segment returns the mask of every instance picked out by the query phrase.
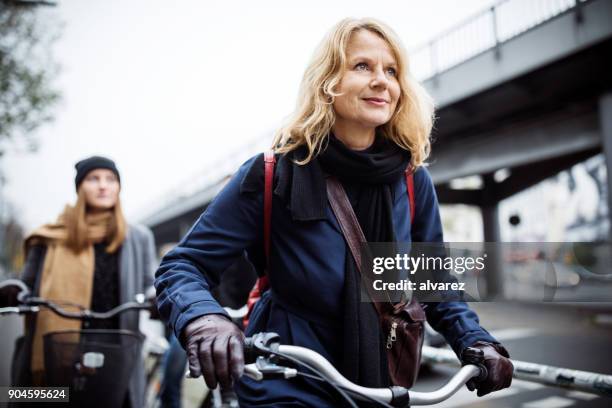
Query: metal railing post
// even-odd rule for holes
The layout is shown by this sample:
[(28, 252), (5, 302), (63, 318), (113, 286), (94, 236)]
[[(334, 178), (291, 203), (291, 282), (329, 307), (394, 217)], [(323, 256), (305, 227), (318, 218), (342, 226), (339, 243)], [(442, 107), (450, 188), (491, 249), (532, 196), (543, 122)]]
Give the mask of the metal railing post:
[(499, 60), (501, 56), (500, 44), (498, 32), (497, 18), (496, 5), (492, 6), (490, 10), (492, 22), (492, 26), (494, 41), (494, 50), (495, 60)]
[(576, 3), (574, 7), (574, 13), (575, 23), (578, 25), (582, 24), (584, 20), (584, 17), (582, 7), (583, 1), (579, 0), (576, 0)]

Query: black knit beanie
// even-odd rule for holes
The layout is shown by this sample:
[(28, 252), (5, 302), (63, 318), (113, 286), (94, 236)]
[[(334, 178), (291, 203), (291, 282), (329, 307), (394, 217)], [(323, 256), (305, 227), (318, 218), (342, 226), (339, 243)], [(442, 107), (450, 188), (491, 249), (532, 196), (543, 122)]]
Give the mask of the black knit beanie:
[(76, 171), (75, 184), (76, 189), (78, 190), (79, 186), (88, 173), (93, 170), (98, 169), (107, 169), (112, 171), (116, 175), (118, 180), (120, 181), (120, 177), (119, 172), (114, 162), (107, 158), (99, 156), (94, 156), (87, 158), (80, 161), (75, 164)]

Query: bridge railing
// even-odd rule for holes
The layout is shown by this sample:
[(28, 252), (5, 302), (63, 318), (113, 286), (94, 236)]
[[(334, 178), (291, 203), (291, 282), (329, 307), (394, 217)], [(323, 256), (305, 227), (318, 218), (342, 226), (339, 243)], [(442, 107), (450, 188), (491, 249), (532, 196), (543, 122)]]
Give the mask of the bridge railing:
[(420, 80), (429, 79), (487, 50), (498, 49), (499, 45), (512, 38), (561, 14), (573, 9), (580, 20), (580, 6), (588, 0), (500, 0), (488, 9), (476, 14), (442, 33), (433, 39), (409, 53), (411, 72)]

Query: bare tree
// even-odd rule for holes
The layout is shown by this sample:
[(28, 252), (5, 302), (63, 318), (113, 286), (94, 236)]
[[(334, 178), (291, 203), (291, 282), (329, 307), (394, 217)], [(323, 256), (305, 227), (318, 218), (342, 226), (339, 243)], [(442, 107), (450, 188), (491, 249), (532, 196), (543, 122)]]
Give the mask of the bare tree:
[(50, 2), (21, 0), (0, 0), (0, 158), (9, 144), (19, 148), (25, 147), (28, 151), (35, 150), (37, 146), (34, 131), (41, 125), (52, 120), (54, 107), (59, 100), (60, 94), (53, 86), (52, 81), (59, 71), (59, 66), (52, 60), (51, 45), (58, 38), (61, 28), (58, 22), (52, 19), (37, 6), (54, 4)]
[[(30, 0), (0, 0), (0, 160), (9, 146), (18, 150), (34, 151), (37, 145), (34, 131), (43, 124), (52, 120), (54, 107), (60, 98), (59, 92), (52, 86), (52, 81), (59, 71), (59, 67), (53, 60), (51, 53), (51, 44), (58, 38), (61, 28), (57, 20), (41, 12), (39, 5), (54, 5), (52, 1)], [(20, 269), (23, 256), (21, 249), (23, 238), (23, 231), (3, 194), (5, 178), (0, 167), (0, 276)]]

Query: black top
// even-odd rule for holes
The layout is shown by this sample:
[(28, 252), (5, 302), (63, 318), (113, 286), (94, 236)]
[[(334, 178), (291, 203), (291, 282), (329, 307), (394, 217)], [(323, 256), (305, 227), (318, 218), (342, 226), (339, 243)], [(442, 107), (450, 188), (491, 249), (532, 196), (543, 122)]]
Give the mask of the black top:
[[(94, 278), (92, 294), (91, 310), (97, 312), (105, 312), (119, 305), (119, 250), (111, 254), (106, 252), (107, 243), (103, 242), (94, 245), (95, 260), (94, 273)], [(106, 320), (92, 320), (88, 325), (85, 321), (82, 328), (93, 329), (119, 329), (119, 317), (115, 316), (114, 318)]]
[[(91, 309), (98, 312), (106, 312), (119, 304), (119, 255), (120, 251), (110, 254), (106, 253), (106, 249), (107, 243), (94, 244), (95, 262)], [(37, 282), (37, 275), (42, 273), (42, 265), (46, 252), (46, 245), (34, 245), (29, 249), (22, 279), (34, 292), (38, 291)], [(82, 327), (85, 329), (97, 328), (95, 329), (119, 329), (119, 318), (116, 317), (107, 321), (93, 321), (89, 323), (84, 323)]]

